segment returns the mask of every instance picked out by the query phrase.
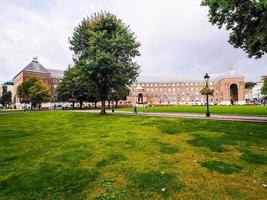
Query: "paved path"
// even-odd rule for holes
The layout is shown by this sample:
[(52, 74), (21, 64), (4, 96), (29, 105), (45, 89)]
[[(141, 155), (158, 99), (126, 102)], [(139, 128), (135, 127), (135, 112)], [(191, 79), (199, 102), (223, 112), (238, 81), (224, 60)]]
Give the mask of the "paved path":
[[(267, 123), (267, 117), (255, 116), (245, 116), (225, 115), (212, 115), (211, 113), (211, 117), (206, 117), (205, 114), (200, 114), (180, 113), (171, 113), (151, 112), (145, 112), (147, 113), (140, 112), (136, 114), (132, 113), (134, 112), (124, 111), (116, 111), (113, 113), (109, 110), (107, 110), (107, 113), (121, 115), (131, 115), (144, 116), (163, 117), (185, 118), (196, 119), (202, 119), (215, 120), (232, 121), (251, 122), (263, 122)], [(99, 110), (72, 110), (72, 112), (83, 112), (98, 113), (101, 111)]]

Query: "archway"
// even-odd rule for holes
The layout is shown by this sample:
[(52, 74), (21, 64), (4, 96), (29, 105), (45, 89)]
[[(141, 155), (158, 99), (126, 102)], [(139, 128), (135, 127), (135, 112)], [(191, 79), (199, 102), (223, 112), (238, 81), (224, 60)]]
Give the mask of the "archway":
[(140, 93), (138, 95), (138, 103), (143, 103), (143, 95), (144, 94)]
[(237, 84), (231, 84), (230, 87), (230, 100), (233, 105), (234, 102), (238, 102), (238, 88)]

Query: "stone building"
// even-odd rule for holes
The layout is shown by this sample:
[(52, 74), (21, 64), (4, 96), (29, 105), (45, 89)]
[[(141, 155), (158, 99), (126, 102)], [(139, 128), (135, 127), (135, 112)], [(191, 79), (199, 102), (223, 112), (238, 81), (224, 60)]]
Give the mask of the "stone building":
[[(205, 104), (206, 100), (204, 96), (200, 94), (200, 90), (205, 86), (204, 80), (183, 80), (180, 78), (144, 77), (141, 76), (137, 81), (129, 87), (130, 93), (126, 103), (129, 104), (136, 102), (142, 103), (147, 102), (151, 102), (154, 104), (176, 104), (201, 105)], [(245, 104), (245, 80), (244, 76), (239, 76), (235, 75), (233, 68), (229, 68), (230, 74), (227, 76), (221, 76), (216, 78), (212, 78), (209, 82), (209, 87), (215, 90), (214, 96), (210, 98), (210, 104), (227, 105), (231, 104), (231, 100), (235, 104)], [(20, 100), (16, 93), (18, 86), (23, 82), (33, 77), (44, 81), (50, 89), (51, 93), (51, 102), (57, 101), (57, 94), (56, 89), (59, 82), (63, 77), (64, 71), (47, 68), (39, 63), (36, 57), (14, 77), (13, 95), (14, 103), (20, 103)]]
[[(130, 94), (127, 100), (129, 105), (134, 102), (142, 103), (147, 102), (151, 102), (154, 104), (170, 104), (193, 105), (202, 105), (206, 103), (206, 100), (204, 96), (200, 94), (201, 89), (206, 86), (204, 80), (182, 80), (178, 78), (165, 78), (165, 80), (159, 77), (140, 77), (137, 82), (130, 86)], [(214, 90), (214, 96), (210, 98), (210, 103), (216, 105), (230, 105), (231, 103), (238, 104), (245, 104), (245, 80), (244, 76), (229, 75), (231, 76), (224, 76), (209, 80), (209, 87)]]
[(59, 83), (60, 79), (62, 79), (64, 71), (46, 68), (38, 62), (37, 57), (36, 57), (25, 67), (14, 77), (14, 81), (13, 94), (14, 103), (20, 103), (20, 99), (17, 94), (17, 87), (23, 82), (28, 80), (33, 77), (35, 77), (40, 80), (41, 80), (49, 87), (51, 94), (51, 102), (56, 100), (57, 99), (56, 90), (57, 84)]

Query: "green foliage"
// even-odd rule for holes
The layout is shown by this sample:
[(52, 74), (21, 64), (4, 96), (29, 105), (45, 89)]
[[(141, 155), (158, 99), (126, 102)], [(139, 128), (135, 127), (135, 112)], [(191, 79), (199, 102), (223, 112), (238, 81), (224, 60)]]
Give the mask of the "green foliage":
[(80, 106), (82, 106), (82, 102), (85, 101), (95, 101), (96, 99), (93, 93), (93, 87), (91, 83), (90, 85), (90, 82), (82, 80), (80, 74), (80, 68), (77, 66), (73, 66), (75, 67), (70, 67), (64, 72), (64, 76), (57, 88), (58, 96), (59, 100), (63, 101), (67, 101), (71, 98), (75, 98), (76, 100), (80, 102)]
[(51, 96), (50, 91), (47, 85), (41, 80), (38, 80), (33, 83), (33, 84), (29, 89), (29, 98), (30, 102), (34, 105), (43, 103), (44, 102), (48, 102)]
[(213, 25), (217, 25), (219, 28), (226, 27), (226, 29), (232, 31), (230, 32), (229, 43), (236, 48), (241, 48), (247, 53), (249, 57), (261, 58), (267, 51), (267, 11), (267, 0), (202, 0), (202, 6), (209, 6), (209, 20)]
[(70, 40), (71, 49), (74, 53), (74, 62), (81, 67), (81, 77), (85, 82), (92, 83), (94, 87), (96, 97), (101, 100), (102, 104), (101, 113), (105, 114), (105, 102), (112, 90), (117, 90), (120, 86), (125, 87), (133, 83), (137, 77), (139, 72), (139, 67), (137, 63), (132, 60), (136, 57), (140, 55), (138, 48), (140, 45), (136, 40), (133, 32), (119, 19), (116, 16), (109, 13), (102, 12), (96, 14), (90, 18), (85, 18), (74, 31), (72, 38)]
[(215, 171), (222, 174), (231, 174), (236, 172), (237, 173), (241, 171), (242, 169), (243, 168), (237, 165), (225, 163), (221, 161), (217, 161), (215, 160), (213, 161), (209, 161), (201, 163), (201, 166), (206, 168), (212, 171)]
[(19, 96), (20, 100), (20, 102), (29, 103), (29, 93), (30, 87), (32, 87), (36, 81), (37, 81), (39, 80), (35, 77), (34, 77), (30, 78), (30, 79), (23, 82), (17, 87), (17, 95)]
[(264, 78), (263, 88), (262, 86), (261, 91), (261, 92), (265, 97), (266, 99), (267, 97), (267, 78)]
[(257, 84), (255, 82), (246, 82), (245, 84), (245, 88), (247, 89), (251, 89)]
[(0, 98), (0, 103), (3, 105), (10, 104), (12, 101), (12, 92), (10, 91), (7, 92), (2, 94), (2, 96)]
[(213, 96), (214, 92), (214, 90), (209, 88), (210, 87), (205, 87), (201, 89), (200, 93), (203, 95)]

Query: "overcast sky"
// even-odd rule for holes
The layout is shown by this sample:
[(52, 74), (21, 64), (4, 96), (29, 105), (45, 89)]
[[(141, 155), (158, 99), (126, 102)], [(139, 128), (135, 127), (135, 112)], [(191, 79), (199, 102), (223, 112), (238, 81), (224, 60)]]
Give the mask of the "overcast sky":
[(72, 36), (73, 30), (84, 17), (105, 9), (116, 15), (129, 25), (136, 35), (142, 46), (140, 49), (141, 55), (138, 59), (139, 64), (141, 65), (142, 75), (157, 76), (183, 76), (187, 78), (198, 76), (201, 77), (206, 71), (210, 74), (219, 74), (227, 72), (227, 66), (234, 66), (238, 74), (246, 75), (247, 80), (257, 81), (260, 75), (267, 74), (267, 54), (262, 58), (257, 60), (248, 58), (242, 50), (233, 48), (228, 42), (228, 33), (224, 30), (220, 30), (208, 22), (207, 12), (207, 8), (200, 6), (200, 0), (80, 0), (7, 0), (0, 0), (0, 83), (13, 78), (18, 72), (31, 62), (33, 56), (37, 56), (41, 64), (48, 68), (60, 69), (64, 70), (68, 65), (72, 63), (72, 53), (69, 49), (68, 38)]

